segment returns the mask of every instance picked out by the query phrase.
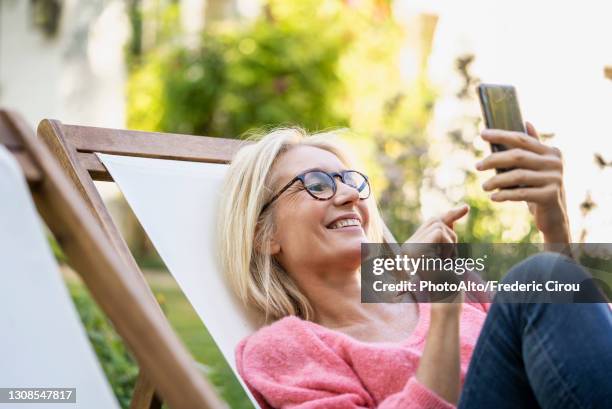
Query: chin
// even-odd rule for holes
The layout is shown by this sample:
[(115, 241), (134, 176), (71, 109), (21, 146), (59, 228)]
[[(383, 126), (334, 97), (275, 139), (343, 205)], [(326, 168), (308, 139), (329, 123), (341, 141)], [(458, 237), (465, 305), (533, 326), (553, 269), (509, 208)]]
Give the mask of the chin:
[(333, 240), (329, 243), (336, 257), (340, 257), (344, 260), (352, 260), (351, 264), (355, 264), (357, 269), (361, 263), (361, 247), (362, 243), (369, 243), (369, 241), (362, 229), (358, 232), (356, 230), (350, 231), (332, 232)]
[(361, 245), (362, 241), (356, 241), (352, 243), (344, 243), (338, 250), (338, 255), (344, 259), (348, 261), (350, 260), (351, 264), (355, 264), (356, 268), (360, 266), (361, 262)]

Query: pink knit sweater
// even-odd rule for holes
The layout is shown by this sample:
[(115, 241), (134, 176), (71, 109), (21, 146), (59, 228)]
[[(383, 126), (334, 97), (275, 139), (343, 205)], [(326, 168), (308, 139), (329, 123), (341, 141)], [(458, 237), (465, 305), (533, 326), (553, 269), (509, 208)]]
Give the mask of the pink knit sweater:
[[(408, 339), (401, 342), (381, 342), (371, 343), (359, 341), (345, 334), (293, 316), (286, 317), (258, 331), (240, 342), (236, 349), (237, 369), (262, 408), (407, 408), (451, 408), (455, 407), (418, 382), (414, 376), (423, 351), (430, 320), (430, 305), (422, 302), (419, 306), (419, 319), (415, 329)], [(486, 315), (487, 305), (466, 303), (463, 307), (460, 327), (461, 381), (462, 385), (469, 361)]]

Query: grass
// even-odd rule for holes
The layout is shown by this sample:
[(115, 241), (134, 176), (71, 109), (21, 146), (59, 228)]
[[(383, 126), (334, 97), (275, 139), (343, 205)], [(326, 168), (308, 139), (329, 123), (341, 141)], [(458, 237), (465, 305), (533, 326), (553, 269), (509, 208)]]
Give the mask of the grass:
[[(215, 386), (220, 396), (228, 403), (231, 408), (245, 409), (253, 407), (234, 374), (210, 335), (178, 286), (172, 277), (164, 271), (149, 271), (145, 275), (147, 281), (161, 306), (171, 325), (193, 356), (195, 360), (204, 365), (206, 375), (211, 383)], [(65, 276), (68, 284), (74, 290), (84, 286), (78, 277), (68, 272)], [(104, 360), (105, 356), (99, 356), (99, 359)]]
[(167, 273), (159, 271), (157, 272), (147, 272), (146, 277), (149, 284), (172, 326), (183, 341), (196, 360), (204, 365), (209, 369), (208, 378), (217, 388), (220, 394), (232, 408), (249, 408), (253, 407), (233, 372), (209, 333), (172, 277)]

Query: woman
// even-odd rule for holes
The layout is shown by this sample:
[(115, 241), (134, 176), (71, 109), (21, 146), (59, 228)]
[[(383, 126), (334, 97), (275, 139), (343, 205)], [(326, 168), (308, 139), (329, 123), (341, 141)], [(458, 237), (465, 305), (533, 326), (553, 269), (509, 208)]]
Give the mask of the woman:
[[(608, 383), (612, 369), (612, 322), (607, 305), (500, 304), (447, 303), (360, 304), (360, 259), (361, 243), (382, 241), (382, 222), (366, 176), (354, 169), (346, 150), (329, 140), (330, 134), (307, 135), (299, 129), (279, 129), (239, 151), (230, 168), (221, 205), (219, 233), (222, 267), (239, 298), (275, 321), (239, 343), (235, 354), (240, 374), (262, 407), (287, 408), (434, 408), (469, 407), (596, 407), (612, 401)], [(511, 172), (495, 175), (482, 186), (488, 191), (519, 185), (529, 186), (493, 193), (493, 201), (527, 201), (537, 226), (547, 243), (568, 243), (570, 239), (562, 180), (562, 163), (559, 151), (540, 143), (532, 125), (528, 124), (528, 134), (489, 130), (481, 134), (486, 141), (505, 144), (513, 149), (491, 154), (477, 165), (478, 170), (515, 167)], [(468, 206), (461, 206), (423, 224), (408, 241), (418, 243), (452, 243), (458, 241), (452, 224), (467, 214)], [(561, 256), (546, 254), (524, 261), (506, 275), (513, 279), (538, 276), (540, 270), (551, 270), (570, 281), (584, 280), (584, 273), (572, 264), (560, 262)]]

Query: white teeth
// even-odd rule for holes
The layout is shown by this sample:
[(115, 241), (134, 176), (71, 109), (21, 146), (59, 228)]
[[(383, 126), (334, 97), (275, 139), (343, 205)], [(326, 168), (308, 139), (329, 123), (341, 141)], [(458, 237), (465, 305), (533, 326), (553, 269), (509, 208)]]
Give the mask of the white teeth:
[(359, 220), (357, 219), (342, 219), (335, 222), (331, 225), (328, 227), (331, 229), (336, 229), (348, 226), (359, 226), (361, 225)]

